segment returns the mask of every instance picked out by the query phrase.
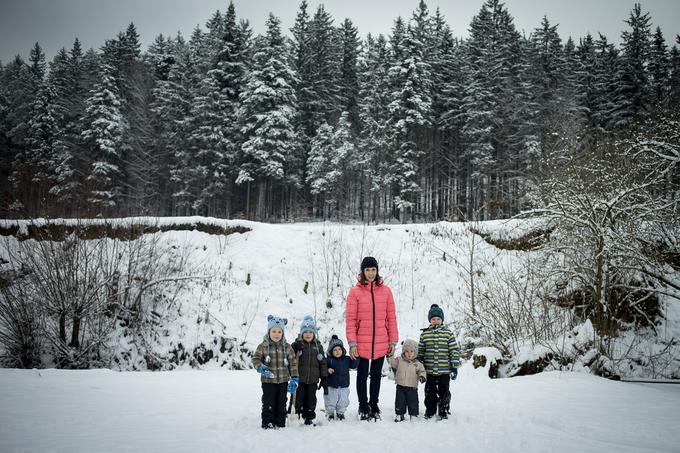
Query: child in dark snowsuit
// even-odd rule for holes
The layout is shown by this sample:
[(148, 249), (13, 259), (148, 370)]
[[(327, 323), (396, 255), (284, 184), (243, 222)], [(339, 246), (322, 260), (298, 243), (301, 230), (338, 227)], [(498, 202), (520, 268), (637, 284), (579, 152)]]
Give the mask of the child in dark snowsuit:
[(266, 429), (280, 427), (285, 427), (287, 392), (292, 393), (296, 391), (298, 383), (298, 377), (297, 358), (292, 348), (286, 341), (284, 335), (284, 329), (288, 320), (268, 315), (268, 331), (262, 343), (257, 347), (252, 359), (252, 366), (261, 374), (262, 390), (262, 410), (261, 414), (262, 428)]
[(349, 386), (350, 380), (349, 373), (349, 369), (356, 369), (360, 360), (353, 360), (348, 356), (341, 340), (334, 334), (329, 343), (327, 354), (328, 375), (327, 386), (324, 390), (324, 399), (327, 417), (330, 421), (331, 419), (344, 420), (345, 416), (345, 412), (349, 404)]
[(427, 316), (431, 324), (422, 330), (418, 347), (418, 359), (424, 364), (427, 375), (425, 390), (425, 418), (428, 419), (432, 417), (438, 412), (439, 417), (443, 419), (447, 418), (450, 411), (450, 401), (449, 382), (457, 378), (457, 368), (460, 364), (460, 352), (457, 340), (454, 335), (447, 327), (443, 325), (444, 315), (443, 310), (436, 304), (432, 304)]
[(296, 412), (303, 417), (306, 425), (311, 425), (316, 416), (315, 411), (317, 401), (316, 392), (320, 380), (325, 394), (327, 390), (327, 364), (322, 345), (317, 338), (317, 330), (314, 318), (310, 316), (305, 316), (300, 329), (300, 335), (294, 343), (293, 348), (297, 355), (300, 384), (297, 389), (296, 400)]

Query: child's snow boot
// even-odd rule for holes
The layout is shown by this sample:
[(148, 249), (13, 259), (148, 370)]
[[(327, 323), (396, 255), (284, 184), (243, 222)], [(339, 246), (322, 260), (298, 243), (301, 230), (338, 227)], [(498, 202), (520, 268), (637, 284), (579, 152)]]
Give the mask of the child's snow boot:
[(395, 422), (400, 422), (405, 421), (405, 417), (404, 414), (397, 414), (395, 418)]

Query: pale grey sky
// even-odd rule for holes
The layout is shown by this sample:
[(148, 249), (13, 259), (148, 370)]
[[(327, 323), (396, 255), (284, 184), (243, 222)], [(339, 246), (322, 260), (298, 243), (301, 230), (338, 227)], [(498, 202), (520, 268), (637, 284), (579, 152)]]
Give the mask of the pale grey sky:
[[(216, 9), (225, 12), (229, 0), (0, 0), (0, 60), (5, 64), (18, 53), (27, 58), (30, 49), (37, 40), (45, 50), (49, 61), (61, 46), (69, 49), (77, 36), (85, 48), (99, 48), (104, 42), (126, 28), (131, 21), (135, 23), (145, 49), (159, 33), (174, 35), (179, 31), (187, 38), (196, 25), (203, 25)], [(624, 22), (633, 6), (634, 0), (506, 0), (505, 4), (514, 18), (517, 29), (529, 33), (539, 25), (542, 17), (547, 15), (551, 23), (558, 23), (560, 36), (565, 40), (570, 35), (576, 40), (590, 32), (594, 35), (601, 32), (617, 43), (626, 26)], [(321, 2), (338, 24), (348, 16), (362, 33), (388, 34), (397, 15), (409, 19), (419, 0), (308, 0), (310, 15)], [(287, 31), (292, 25), (301, 1), (295, 0), (234, 0), (238, 17), (248, 19), (257, 33), (263, 31), (268, 12), (272, 12), (282, 19), (282, 25)], [(438, 6), (457, 36), (466, 36), (470, 20), (481, 8), (484, 0), (431, 0), (426, 2), (432, 13)], [(680, 0), (646, 0), (641, 2), (643, 11), (650, 12), (654, 26), (660, 26), (670, 45), (680, 30)]]

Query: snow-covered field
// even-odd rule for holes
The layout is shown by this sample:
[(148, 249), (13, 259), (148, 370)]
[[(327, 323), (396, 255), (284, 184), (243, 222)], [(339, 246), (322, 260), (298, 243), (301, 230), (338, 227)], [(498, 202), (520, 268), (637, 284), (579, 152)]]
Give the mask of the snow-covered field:
[[(375, 424), (354, 419), (311, 427), (296, 425), (275, 431), (264, 431), (259, 428), (259, 378), (254, 371), (227, 371), (117, 372), (105, 370), (73, 371), (0, 369), (0, 451), (5, 452), (138, 452), (338, 452), (481, 452), (594, 452), (679, 452), (678, 408), (680, 404), (680, 386), (614, 382), (583, 373), (553, 372), (525, 377), (492, 380), (468, 364), (462, 368), (459, 379), (453, 383), (453, 416), (446, 421), (393, 422), (394, 382), (383, 377), (381, 400), (384, 418)], [(357, 413), (353, 373), (350, 412)], [(423, 389), (421, 385), (420, 394), (422, 411)]]

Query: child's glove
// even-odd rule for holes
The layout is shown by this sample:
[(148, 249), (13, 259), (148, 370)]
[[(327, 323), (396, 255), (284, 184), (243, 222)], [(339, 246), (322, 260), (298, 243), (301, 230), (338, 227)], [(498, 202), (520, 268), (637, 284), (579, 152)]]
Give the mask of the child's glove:
[(265, 364), (261, 364), (257, 366), (256, 371), (266, 378), (274, 378), (275, 376), (268, 368)]
[(418, 379), (420, 383), (424, 383), (426, 381), (426, 377), (421, 375)]
[(326, 377), (322, 377), (319, 384), (318, 389), (324, 388), (324, 395), (328, 395), (328, 388), (327, 379)]
[(457, 368), (452, 368), (452, 370), (450, 374), (451, 380), (456, 380), (457, 376), (458, 373)]
[(298, 377), (296, 376), (293, 377), (292, 376), (288, 384), (288, 388), (287, 389), (288, 393), (295, 393), (297, 389), (298, 385)]

